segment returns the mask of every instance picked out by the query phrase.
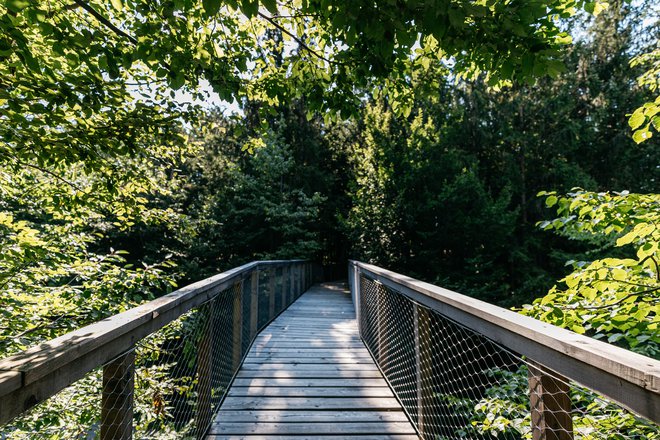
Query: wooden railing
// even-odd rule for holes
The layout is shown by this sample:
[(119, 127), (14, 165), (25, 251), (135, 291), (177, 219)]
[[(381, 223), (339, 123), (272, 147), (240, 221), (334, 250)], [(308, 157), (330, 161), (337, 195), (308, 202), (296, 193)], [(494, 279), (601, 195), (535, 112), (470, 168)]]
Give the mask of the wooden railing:
[[(211, 422), (214, 407), (219, 403), (219, 393), (237, 370), (256, 334), (310, 286), (314, 273), (311, 263), (299, 260), (253, 262), (190, 285), (150, 302), (67, 334), (0, 361), (0, 438), (3, 438), (3, 425), (74, 383), (93, 370), (102, 368), (102, 399), (98, 432), (92, 432), (92, 436), (104, 439), (130, 439), (133, 431), (134, 365), (136, 345), (168, 324), (191, 312), (203, 312), (204, 317), (192, 322), (198, 327), (189, 333), (194, 336), (197, 349), (193, 350), (177, 374), (191, 374), (189, 397), (196, 399), (189, 406), (196, 408), (188, 416), (191, 420), (182, 421), (176, 426), (193, 425), (194, 436), (201, 438)], [(215, 383), (213, 375), (224, 366), (220, 365), (213, 366), (215, 356), (225, 356), (222, 361), (228, 370), (222, 378), (223, 384)], [(168, 366), (173, 363), (169, 353)], [(165, 341), (160, 346), (173, 343)], [(164, 411), (161, 403), (158, 411)]]
[[(649, 430), (660, 436), (657, 425), (660, 421), (660, 362), (632, 352), (430, 284), (368, 264), (351, 260), (349, 264), (349, 283), (358, 318), (361, 336), (422, 436), (429, 438), (459, 438), (450, 432), (451, 418), (459, 419), (475, 432), (473, 438), (495, 428), (479, 422), (480, 402), (493, 402), (491, 390), (500, 385), (493, 372), (528, 372), (527, 403), (530, 427), (533, 439), (602, 438), (573, 431), (591, 429), (597, 423), (584, 402), (598, 401), (602, 409), (607, 405), (622, 417), (635, 417), (632, 426), (648, 425)], [(464, 415), (447, 403), (449, 397), (463, 400)], [(616, 426), (604, 438), (628, 438), (624, 433), (617, 437)], [(580, 396), (580, 402), (571, 402), (571, 396)], [(638, 433), (629, 438), (647, 438)]]

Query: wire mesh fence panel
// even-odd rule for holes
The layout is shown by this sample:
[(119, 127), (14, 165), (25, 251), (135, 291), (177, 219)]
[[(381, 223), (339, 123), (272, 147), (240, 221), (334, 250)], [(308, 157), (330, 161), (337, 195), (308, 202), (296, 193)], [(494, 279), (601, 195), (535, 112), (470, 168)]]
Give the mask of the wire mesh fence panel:
[(239, 336), (242, 327), (235, 327), (235, 323), (242, 320), (241, 308), (236, 306), (243, 297), (241, 283), (221, 292), (212, 300), (172, 322), (157, 332), (142, 340), (136, 345), (135, 376), (135, 406), (134, 425), (136, 438), (192, 438), (201, 436), (209, 426), (213, 415), (233, 375), (237, 355), (240, 363), (242, 348)]
[(360, 333), (366, 345), (419, 433), (426, 439), (502, 439), (567, 440), (660, 439), (659, 425), (636, 416), (622, 407), (524, 357), (434, 310), (417, 303), (405, 295), (362, 274), (359, 279), (360, 303)]
[(75, 439), (93, 439), (98, 438), (100, 431), (102, 388), (102, 368), (98, 368), (86, 375), (72, 386), (67, 388), (44, 401), (0, 428), (0, 439), (7, 440), (33, 440), (50, 439), (54, 440)]
[[(286, 289), (294, 283), (286, 278), (294, 274), (287, 263), (258, 267), (234, 279), (221, 291), (213, 290), (201, 292), (210, 298), (151, 333), (128, 345), (124, 353), (78, 379), (71, 377), (69, 386), (0, 427), (0, 440), (45, 439), (192, 439), (203, 438), (215, 415), (258, 330), (266, 325), (295, 299)], [(77, 374), (75, 365), (67, 365), (64, 374)]]

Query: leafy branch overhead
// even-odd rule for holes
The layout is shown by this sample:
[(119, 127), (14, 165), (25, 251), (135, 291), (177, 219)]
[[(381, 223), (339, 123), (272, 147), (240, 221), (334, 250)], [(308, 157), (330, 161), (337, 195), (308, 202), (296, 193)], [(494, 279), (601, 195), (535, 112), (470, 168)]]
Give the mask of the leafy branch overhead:
[(548, 207), (556, 208), (559, 217), (551, 221), (540, 222), (539, 227), (548, 230), (555, 230), (562, 235), (579, 240), (600, 239), (613, 246), (611, 253), (619, 256), (599, 259), (592, 261), (572, 261), (573, 272), (561, 280), (561, 284), (552, 288), (548, 294), (522, 311), (527, 314), (570, 329), (579, 333), (586, 333), (598, 338), (603, 338), (652, 357), (660, 357), (660, 261), (660, 198), (659, 194), (607, 193), (594, 193), (577, 189), (565, 196), (542, 192)]
[[(249, 98), (275, 104), (304, 95), (311, 111), (354, 113), (360, 102), (356, 87), (379, 84), (392, 93), (416, 75), (445, 60), (459, 76), (471, 77), (484, 72), (492, 85), (561, 72), (560, 50), (572, 40), (559, 26), (559, 20), (573, 15), (581, 7), (597, 13), (606, 3), (566, 0), (539, 2), (493, 0), (485, 1), (344, 1), (204, 0), (74, 0), (5, 0), (0, 3), (0, 107), (2, 119), (0, 157), (21, 156), (27, 162), (44, 163), (61, 160), (99, 163), (99, 158), (122, 154), (137, 154), (140, 146), (134, 140), (146, 131), (158, 135), (172, 124), (166, 116), (180, 117), (186, 110), (171, 100), (171, 89), (196, 90), (202, 80), (208, 81), (221, 98), (229, 101)], [(282, 40), (270, 38), (274, 31), (282, 33)]]

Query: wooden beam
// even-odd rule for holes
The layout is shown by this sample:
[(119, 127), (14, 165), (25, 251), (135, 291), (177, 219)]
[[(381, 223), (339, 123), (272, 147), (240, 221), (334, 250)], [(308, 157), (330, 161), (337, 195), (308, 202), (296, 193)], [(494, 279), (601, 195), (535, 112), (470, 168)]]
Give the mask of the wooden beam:
[(259, 294), (259, 270), (254, 270), (251, 275), (250, 302), (250, 334), (252, 339), (257, 336), (258, 326), (258, 316)]
[(660, 423), (660, 361), (593, 339), (470, 297), (365, 263), (353, 262), (363, 273), (419, 303), (489, 338), (515, 352), (541, 363), (547, 368), (602, 394), (623, 406), (656, 423)]
[(211, 374), (213, 362), (214, 333), (214, 329), (216, 310), (216, 301), (212, 301), (205, 305), (203, 310), (205, 322), (203, 332), (197, 347), (197, 370), (196, 372), (198, 385), (197, 390), (196, 427), (196, 439), (203, 439), (212, 419), (212, 378)]
[(553, 375), (534, 365), (528, 365), (528, 373), (532, 434), (533, 440), (573, 440), (573, 430), (571, 410), (570, 390), (567, 379)]
[(232, 364), (234, 369), (237, 370), (241, 363), (243, 355), (242, 351), (243, 315), (243, 306), (242, 302), (243, 294), (242, 289), (243, 283), (237, 283), (234, 287), (234, 294), (232, 315), (233, 319), (232, 332), (232, 357), (233, 361)]
[(269, 309), (268, 320), (272, 319), (275, 315), (275, 301), (276, 297), (275, 288), (275, 278), (276, 272), (275, 268), (272, 268), (267, 271), (268, 277), (268, 285), (269, 305)]
[(133, 414), (134, 380), (134, 368), (135, 352), (132, 350), (126, 354), (110, 362), (103, 367), (103, 380), (100, 437), (101, 440), (132, 440), (133, 426), (132, 428)]
[(285, 261), (276, 260), (249, 263), (187, 286), (160, 298), (36, 346), (16, 355), (0, 360), (0, 424), (4, 424), (16, 416), (51, 396), (82, 377), (90, 371), (118, 357), (137, 341), (158, 330), (190, 310), (214, 298), (250, 273), (261, 268), (298, 264), (300, 260)]

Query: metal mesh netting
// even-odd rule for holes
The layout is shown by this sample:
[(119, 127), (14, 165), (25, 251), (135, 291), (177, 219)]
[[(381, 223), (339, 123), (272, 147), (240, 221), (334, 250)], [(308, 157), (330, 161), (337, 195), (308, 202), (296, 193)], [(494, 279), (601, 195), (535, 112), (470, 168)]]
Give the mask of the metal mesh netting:
[[(310, 278), (289, 267), (272, 265), (248, 275), (200, 306), (186, 313), (140, 341), (128, 352), (92, 372), (0, 429), (0, 439), (188, 439), (203, 438), (233, 378), (257, 333), (301, 294)], [(294, 274), (295, 281), (288, 280)]]
[(586, 439), (660, 439), (660, 430), (655, 423), (637, 417), (622, 407), (573, 382), (559, 376), (437, 312), (415, 302), (408, 297), (361, 274), (360, 279), (360, 332), (365, 343), (419, 433), (426, 439)]

